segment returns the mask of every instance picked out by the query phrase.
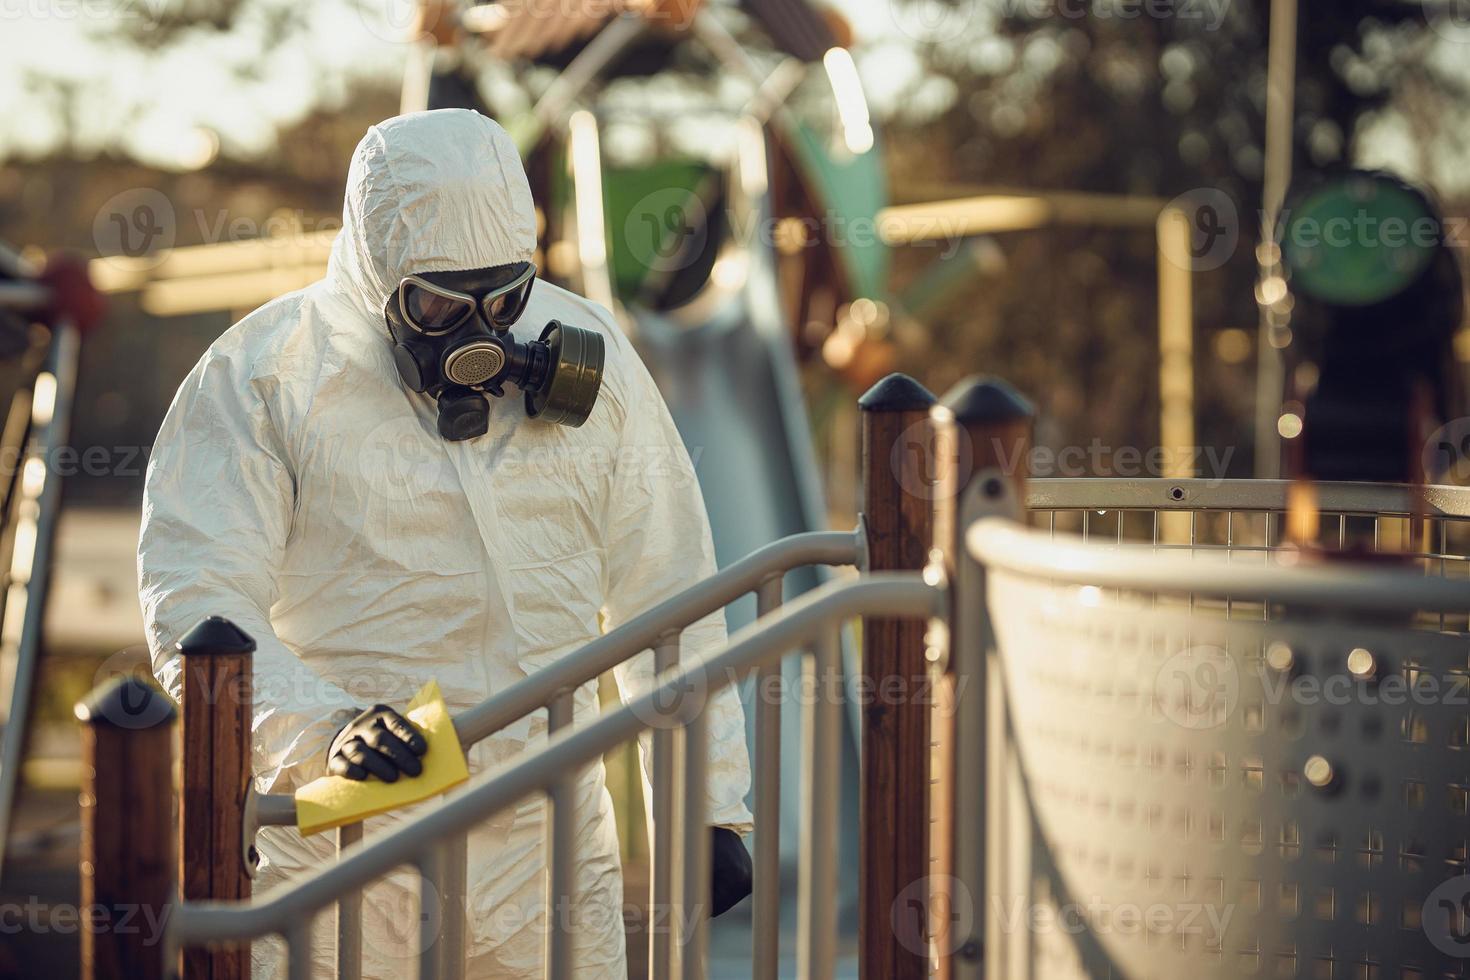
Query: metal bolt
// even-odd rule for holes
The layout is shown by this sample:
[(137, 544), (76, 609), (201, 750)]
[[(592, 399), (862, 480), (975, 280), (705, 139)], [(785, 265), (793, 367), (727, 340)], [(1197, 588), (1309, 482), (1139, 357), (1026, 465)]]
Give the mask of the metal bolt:
[(1177, 486), (1170, 488), (1169, 494), (1172, 500), (1177, 501), (1182, 501), (1186, 496), (1184, 488)]
[(1362, 647), (1351, 650), (1347, 658), (1347, 667), (1350, 673), (1357, 679), (1366, 681), (1376, 679), (1379, 672), (1379, 665), (1375, 655), (1370, 651)]
[(1286, 642), (1277, 641), (1270, 644), (1265, 655), (1266, 664), (1271, 670), (1283, 674), (1289, 674), (1293, 672), (1296, 666), (1296, 660), (1294, 652)]
[(1313, 755), (1304, 763), (1303, 774), (1308, 783), (1318, 789), (1327, 789), (1333, 786), (1337, 777), (1334, 767), (1325, 757), (1318, 755)]

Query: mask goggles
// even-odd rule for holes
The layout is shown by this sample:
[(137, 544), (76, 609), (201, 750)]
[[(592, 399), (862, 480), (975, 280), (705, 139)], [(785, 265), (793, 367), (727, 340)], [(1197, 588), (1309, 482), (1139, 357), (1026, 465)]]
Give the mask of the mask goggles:
[(508, 330), (524, 311), (536, 273), (535, 265), (523, 263), (516, 266), (503, 266), (483, 271), (483, 281), (478, 283), (472, 277), (478, 277), (480, 273), (451, 274), (466, 292), (433, 281), (426, 275), (411, 275), (401, 280), (397, 296), (401, 317), (411, 328), (426, 336), (435, 337), (451, 332), (479, 312), (487, 325), (498, 331)]

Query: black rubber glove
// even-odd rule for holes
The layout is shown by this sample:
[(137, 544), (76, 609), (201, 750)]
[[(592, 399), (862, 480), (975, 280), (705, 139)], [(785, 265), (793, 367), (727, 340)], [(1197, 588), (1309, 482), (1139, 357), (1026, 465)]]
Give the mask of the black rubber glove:
[(715, 827), (711, 829), (711, 856), (712, 860), (711, 891), (712, 917), (717, 917), (732, 908), (752, 893), (753, 871), (751, 858), (740, 836), (734, 831), (727, 828)]
[(327, 767), (329, 773), (353, 780), (365, 780), (371, 775), (389, 783), (396, 782), (400, 773), (415, 777), (423, 771), (419, 758), (427, 751), (427, 741), (415, 725), (392, 708), (379, 704), (362, 711), (336, 734), (329, 748)]

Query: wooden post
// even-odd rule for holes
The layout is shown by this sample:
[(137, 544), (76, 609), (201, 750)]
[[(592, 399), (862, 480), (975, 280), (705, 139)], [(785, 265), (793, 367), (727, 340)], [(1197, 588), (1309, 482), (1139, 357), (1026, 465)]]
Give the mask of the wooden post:
[[(180, 880), (185, 900), (243, 901), (250, 898), (255, 849), (245, 836), (245, 808), (251, 777), (252, 656), (255, 642), (229, 620), (213, 615), (200, 621), (177, 644), (183, 667), (182, 706), (182, 809), (179, 827)], [(233, 947), (193, 948), (181, 952), (181, 968), (187, 980), (244, 980), (250, 976), (249, 946), (244, 943)]]
[(153, 685), (135, 676), (127, 676), (100, 687), (76, 706), (75, 715), (82, 724), (83, 783), (79, 798), (82, 826), (80, 871), (81, 899), (81, 974), (84, 980), (161, 980), (166, 976), (164, 932), (174, 899), (173, 806), (172, 766), (175, 711), (171, 701)]
[[(915, 620), (869, 617), (863, 621), (860, 846), (859, 976), (867, 980), (919, 980), (927, 975), (923, 897), (907, 906), (928, 874), (929, 692), (924, 623)], [(893, 374), (879, 382), (858, 401), (862, 416), (862, 510), (870, 571), (917, 571), (925, 567), (932, 540), (934, 448), (929, 413), (936, 399), (924, 386), (906, 375)]]
[(1003, 380), (973, 377), (956, 385), (932, 411), (939, 481), (934, 514), (934, 552), (926, 575), (947, 582), (951, 593), (951, 615), (945, 636), (930, 656), (935, 672), (935, 702), (931, 725), (931, 808), (929, 924), (934, 977), (976, 980), (983, 976), (986, 868), (987, 800), (985, 778), (996, 717), (990, 710), (988, 639), (980, 568), (965, 555), (964, 536), (970, 522), (981, 514), (1005, 511), (1019, 519), (1024, 502), (1034, 411), (1030, 403)]

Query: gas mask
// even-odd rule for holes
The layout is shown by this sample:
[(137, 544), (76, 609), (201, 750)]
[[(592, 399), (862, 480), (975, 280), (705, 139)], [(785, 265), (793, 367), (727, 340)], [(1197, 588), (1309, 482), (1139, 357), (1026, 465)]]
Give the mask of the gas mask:
[(387, 326), (394, 343), (394, 360), (402, 381), (411, 390), (433, 396), (438, 403), (438, 431), (446, 440), (463, 441), (487, 432), (490, 406), (487, 396), (503, 397), (506, 383), (522, 391), (527, 416), (576, 428), (587, 420), (600, 390), (605, 351), (603, 337), (595, 332), (551, 320), (534, 341), (518, 342), (509, 330), (524, 312), (537, 271), (532, 263), (517, 263), (478, 270), (416, 274), (404, 278), (384, 306)]

